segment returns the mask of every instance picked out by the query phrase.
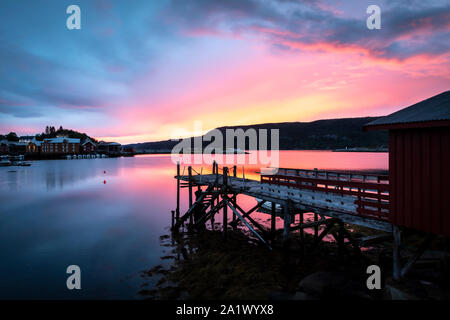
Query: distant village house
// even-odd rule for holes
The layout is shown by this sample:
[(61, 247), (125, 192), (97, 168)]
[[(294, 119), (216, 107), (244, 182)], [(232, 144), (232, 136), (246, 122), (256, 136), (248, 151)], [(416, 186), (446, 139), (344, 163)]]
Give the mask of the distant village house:
[(121, 144), (116, 142), (108, 142), (100, 141), (97, 147), (99, 152), (110, 154), (120, 154), (121, 152)]
[(57, 153), (72, 154), (76, 154), (80, 153), (80, 139), (71, 138), (63, 137), (56, 137), (58, 138), (44, 139), (41, 145), (41, 153)]
[(81, 147), (82, 153), (87, 154), (95, 153), (97, 150), (97, 146), (92, 140), (88, 139), (86, 139), (81, 145)]
[(29, 141), (26, 149), (27, 153), (41, 153), (41, 149), (42, 141), (35, 140), (37, 139), (35, 138), (34, 138), (30, 141)]

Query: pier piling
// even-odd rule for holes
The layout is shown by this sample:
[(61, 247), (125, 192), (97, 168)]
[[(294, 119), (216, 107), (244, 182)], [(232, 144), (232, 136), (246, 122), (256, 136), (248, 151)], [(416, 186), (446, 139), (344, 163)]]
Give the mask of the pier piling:
[[(223, 208), (223, 232), (225, 240), (227, 238), (228, 220), (228, 215), (227, 217), (228, 212), (228, 210), (227, 212), (228, 207), (226, 204)], [(227, 197), (226, 192), (227, 194), (228, 182), (228, 169), (229, 168), (225, 167), (223, 169), (223, 183), (225, 192), (223, 195), (222, 199), (225, 200), (226, 200)]]
[[(178, 222), (180, 214), (180, 181), (182, 181), (178, 178), (177, 179), (177, 195), (176, 212), (176, 221)], [(181, 177), (180, 176), (180, 164), (181, 163), (177, 162), (177, 177)]]
[[(192, 168), (190, 165), (188, 168), (189, 183), (188, 181), (189, 195), (189, 208), (191, 208), (193, 203), (192, 186)], [(189, 218), (189, 222), (192, 226), (193, 222), (193, 217), (191, 214)]]

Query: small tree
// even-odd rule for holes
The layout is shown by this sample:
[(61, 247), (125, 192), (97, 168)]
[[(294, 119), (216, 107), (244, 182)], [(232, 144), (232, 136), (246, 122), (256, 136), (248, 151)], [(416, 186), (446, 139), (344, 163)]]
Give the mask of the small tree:
[(10, 132), (6, 137), (7, 140), (10, 141), (15, 141), (15, 142), (19, 141), (19, 139), (16, 133), (14, 132)]

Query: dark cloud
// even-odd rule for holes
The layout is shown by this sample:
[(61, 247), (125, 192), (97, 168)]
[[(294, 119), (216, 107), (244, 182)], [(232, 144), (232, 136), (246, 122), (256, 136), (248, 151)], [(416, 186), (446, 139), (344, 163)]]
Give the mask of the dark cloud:
[[(275, 46), (283, 48), (290, 48), (289, 43), (295, 48), (303, 45), (326, 44), (336, 48), (345, 47), (358, 48), (374, 57), (384, 58), (403, 59), (419, 54), (438, 55), (449, 51), (449, 42), (438, 39), (446, 40), (450, 31), (450, 3), (444, 3), (437, 6), (427, 6), (422, 3), (412, 3), (406, 6), (394, 2), (382, 10), (382, 30), (368, 30), (366, 26), (367, 15), (362, 14), (360, 20), (345, 14), (337, 15), (332, 7), (318, 0), (302, 2), (286, 0), (280, 1), (234, 0), (226, 1), (186, 0), (181, 2), (173, 1), (171, 6), (165, 11), (169, 21), (179, 23), (181, 31), (187, 28), (196, 29), (214, 29), (224, 32), (233, 32), (262, 34)], [(427, 41), (417, 41), (418, 37)]]

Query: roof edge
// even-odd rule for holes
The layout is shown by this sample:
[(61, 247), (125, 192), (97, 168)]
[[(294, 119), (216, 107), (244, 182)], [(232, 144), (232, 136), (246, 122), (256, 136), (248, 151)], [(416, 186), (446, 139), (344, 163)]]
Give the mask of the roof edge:
[(427, 121), (421, 121), (404, 123), (384, 124), (373, 124), (375, 125), (368, 124), (363, 126), (363, 131), (385, 130), (402, 129), (418, 128), (441, 127), (445, 127), (450, 126), (450, 120), (431, 120)]

